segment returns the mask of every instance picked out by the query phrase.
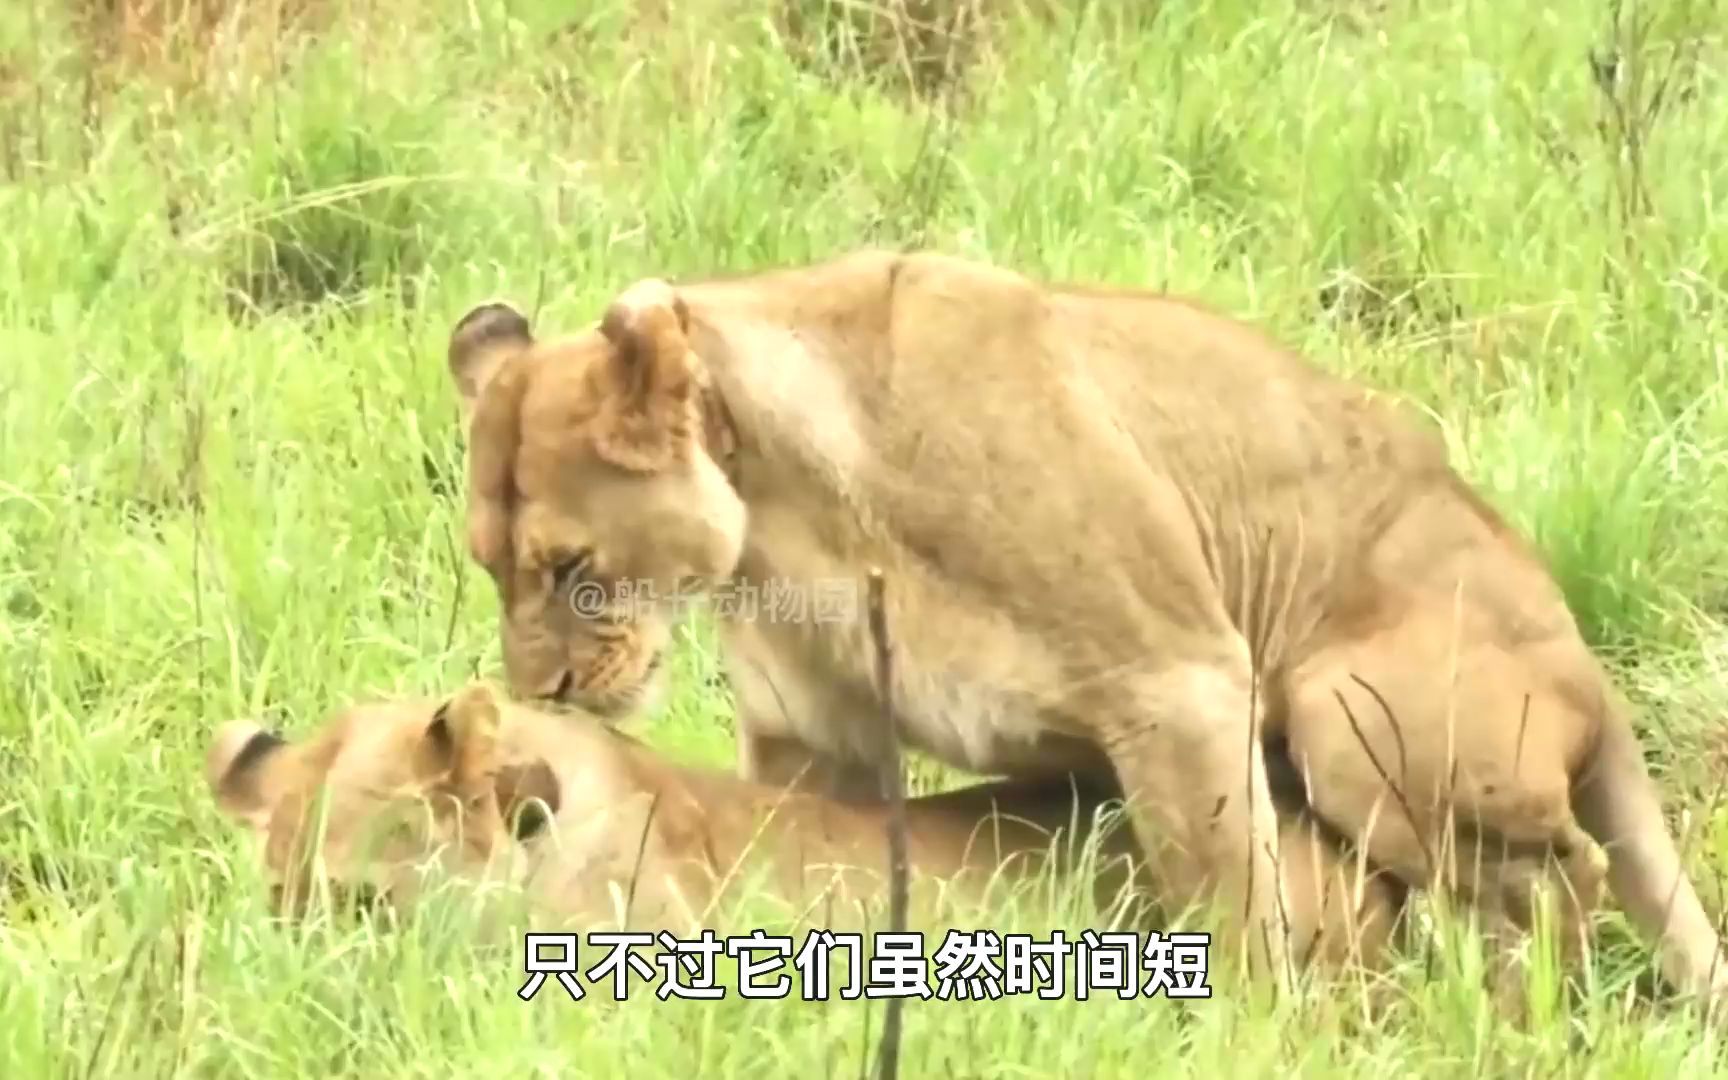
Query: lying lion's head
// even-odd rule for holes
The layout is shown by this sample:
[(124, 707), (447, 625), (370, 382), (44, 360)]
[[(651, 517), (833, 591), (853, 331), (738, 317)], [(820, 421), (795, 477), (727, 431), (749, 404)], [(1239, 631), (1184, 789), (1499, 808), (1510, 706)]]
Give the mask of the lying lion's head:
[(668, 285), (652, 280), (631, 288), (609, 307), (599, 327), (560, 340), (536, 342), (524, 316), (503, 303), (481, 304), (454, 326), (447, 355), (469, 434), (468, 534), (471, 553), (493, 578), (500, 598), (503, 653), (508, 680), (516, 697), (574, 704), (603, 717), (617, 718), (642, 709), (682, 603), (730, 577), (740, 559), (745, 525), (744, 507), (715, 458), (728, 452), (727, 433), (705, 388), (703, 369), (688, 343), (688, 312)]
[(227, 723), (216, 732), (207, 754), (206, 777), (218, 805), (260, 835), (275, 910), (288, 916), (302, 912), (320, 876), (334, 900), (360, 903), (412, 901), (421, 869), (432, 857), (450, 871), (482, 864), (505, 843), (541, 828), (559, 805), (558, 781), (545, 761), (504, 762), (498, 752), (499, 706), (484, 686), (474, 685), (444, 703), (430, 700), (367, 705), (345, 709), (303, 742), (289, 743), (246, 720)]

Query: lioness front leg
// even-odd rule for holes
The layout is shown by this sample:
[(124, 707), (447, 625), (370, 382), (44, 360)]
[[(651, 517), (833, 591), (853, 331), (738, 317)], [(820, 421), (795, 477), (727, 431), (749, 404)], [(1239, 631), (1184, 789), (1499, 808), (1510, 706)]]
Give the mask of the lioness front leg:
[(1226, 944), (1245, 951), (1249, 969), (1255, 975), (1270, 974), (1280, 986), (1288, 982), (1286, 931), (1277, 858), (1278, 820), (1269, 789), (1246, 661), (1239, 667), (1226, 663), (1186, 662), (1132, 678), (1108, 694), (1099, 715), (1101, 741), (1124, 791), (1136, 836), (1172, 913), (1190, 904), (1217, 901)]

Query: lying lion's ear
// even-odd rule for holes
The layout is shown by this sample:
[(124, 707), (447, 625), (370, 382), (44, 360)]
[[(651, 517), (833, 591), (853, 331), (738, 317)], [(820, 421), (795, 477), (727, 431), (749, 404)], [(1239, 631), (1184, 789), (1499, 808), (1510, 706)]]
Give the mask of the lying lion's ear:
[(611, 392), (606, 418), (594, 435), (598, 451), (621, 468), (649, 472), (666, 467), (691, 443), (695, 433), (696, 368), (688, 339), (688, 310), (671, 285), (659, 279), (647, 279), (628, 288), (608, 307), (599, 329), (613, 347), (610, 374)]
[(422, 737), (420, 750), (423, 775), (430, 779), (445, 779), (459, 792), (470, 795), (491, 769), (495, 760), (500, 716), (497, 704), (490, 690), (481, 683), (466, 688), (436, 710)]
[(213, 737), (206, 758), (206, 781), (219, 808), (232, 817), (256, 829), (265, 829), (280, 792), (276, 774), (284, 767), (286, 740), (252, 722), (241, 720), (223, 725)]
[(468, 423), (480, 394), (504, 361), (533, 344), (533, 336), (527, 318), (508, 303), (493, 301), (473, 307), (459, 319), (452, 330), (447, 351), (447, 364), (461, 402), (464, 426)]
[(561, 807), (561, 789), (555, 773), (544, 759), (536, 759), (528, 763), (507, 765), (500, 768), (495, 779), (495, 791), (500, 812), (506, 822), (511, 824), (517, 840), (526, 840), (545, 829)]

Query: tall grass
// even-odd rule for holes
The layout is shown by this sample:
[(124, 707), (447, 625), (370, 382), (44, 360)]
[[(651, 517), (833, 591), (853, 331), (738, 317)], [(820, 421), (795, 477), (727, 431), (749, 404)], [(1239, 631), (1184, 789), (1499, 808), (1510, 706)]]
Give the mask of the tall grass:
[[(251, 852), (209, 803), (198, 768), (209, 731), (232, 715), (259, 715), (296, 732), (349, 699), (441, 689), (496, 666), (492, 592), (461, 550), (461, 446), (440, 352), (451, 320), (479, 297), (508, 293), (552, 325), (578, 323), (632, 277), (789, 263), (861, 244), (927, 244), (1059, 277), (1166, 286), (1256, 321), (1329, 366), (1406, 394), (1447, 431), (1461, 466), (1547, 553), (1588, 634), (1624, 673), (1673, 807), (1692, 809), (1689, 860), (1714, 905), (1728, 856), (1728, 817), (1709, 800), (1723, 767), (1725, 581), (1716, 537), (1728, 530), (1728, 12), (1711, 0), (1599, 4), (1315, 0), (917, 4), (929, 27), (809, 0), (315, 2), (63, 4), (23, 0), (0, 9), (0, 862), (0, 1074), (465, 1075), (492, 1069), (566, 1075), (852, 1074), (879, 1022), (881, 1003), (519, 1002), (520, 952), (476, 939), (456, 908), (388, 934), (330, 925), (296, 936), (266, 923)], [(909, 1075), (1472, 1074), (1684, 1075), (1708, 1069), (1714, 1035), (1636, 990), (1647, 956), (1611, 931), (1580, 996), (1546, 1000), (1543, 1021), (1520, 1031), (1488, 1013), (1468, 937), (1411, 960), (1389, 1013), (1370, 1012), (1354, 985), (1274, 1008), (1231, 1000), (913, 1002), (903, 1066)], [(643, 729), (671, 753), (729, 763), (728, 705), (705, 629), (694, 625), (679, 657), (676, 698)]]

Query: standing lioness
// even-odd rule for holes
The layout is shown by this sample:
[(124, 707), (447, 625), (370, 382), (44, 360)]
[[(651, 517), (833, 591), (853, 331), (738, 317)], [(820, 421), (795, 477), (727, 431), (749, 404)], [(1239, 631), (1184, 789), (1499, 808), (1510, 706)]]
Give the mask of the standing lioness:
[(1012, 272), (947, 257), (864, 252), (806, 268), (678, 285), (643, 280), (617, 297), (596, 329), (537, 343), (524, 317), (500, 303), (476, 307), (455, 326), (448, 356), (469, 427), (469, 543), (499, 588), (505, 663), (514, 692), (616, 715), (638, 706), (668, 639), (671, 609), (644, 601), (728, 587), (721, 621), (739, 709), (741, 771), (777, 783), (803, 775), (834, 791), (874, 793), (886, 761), (862, 602), (833, 605), (832, 588), (883, 568), (896, 655), (892, 705), (909, 744), (975, 772), (1021, 776), (1109, 767), (1121, 781), (1156, 877), (1181, 900), (1213, 892), (1259, 962), (1282, 972), (1275, 823), (1262, 744), (1290, 758), (1318, 815), (1410, 883), (1451, 885), (1526, 925), (1530, 882), (1552, 856), (1587, 894), (1607, 846), (1609, 885), (1636, 924), (1657, 941), (1665, 975), (1686, 989), (1722, 988), (1717, 937), (1679, 860), (1631, 728), (1542, 563), (1448, 466), (1443, 443), (1368, 391), (1320, 371), (1239, 323), (1163, 295), (1042, 285)]

